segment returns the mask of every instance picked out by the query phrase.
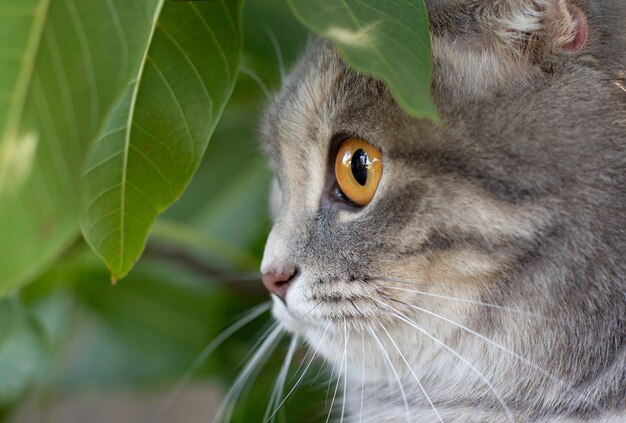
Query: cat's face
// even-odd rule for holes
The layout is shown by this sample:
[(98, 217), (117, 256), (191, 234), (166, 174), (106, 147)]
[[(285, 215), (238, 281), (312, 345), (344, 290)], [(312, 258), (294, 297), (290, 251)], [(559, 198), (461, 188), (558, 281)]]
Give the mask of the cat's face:
[[(617, 235), (624, 222), (619, 210), (624, 203), (623, 180), (624, 100), (617, 84), (590, 49), (597, 40), (591, 37), (573, 51), (568, 50), (580, 29), (572, 18), (572, 36), (562, 38), (560, 46), (543, 47), (534, 64), (527, 55), (517, 63), (493, 62), (489, 82), (477, 69), (460, 69), (444, 42), (455, 34), (442, 28), (434, 32), (436, 61), (434, 93), (443, 121), (438, 125), (408, 117), (381, 84), (348, 68), (331, 45), (320, 41), (311, 46), (268, 111), (263, 128), (264, 142), (276, 174), (271, 203), (275, 222), (268, 240), (262, 267), (266, 284), (274, 294), (274, 315), (286, 329), (305, 338), (315, 351), (331, 360), (354, 383), (387, 383), (395, 377), (414, 393), (415, 405), (426, 403), (419, 390), (427, 386), (432, 400), (450, 400), (450, 386), (456, 386), (454, 398), (471, 402), (481, 398), (486, 408), (516, 401), (515, 390), (534, 390), (525, 400), (528, 409), (557, 408), (568, 401), (579, 401), (583, 394), (572, 395), (572, 387), (582, 382), (578, 361), (594, 359), (614, 335), (595, 332), (623, 324), (623, 313), (585, 320), (581, 308), (592, 314), (600, 307), (623, 307), (619, 279), (596, 270), (593, 266), (623, 266), (623, 243)], [(380, 153), (382, 168), (379, 183), (363, 205), (339, 178), (364, 178), (358, 168), (359, 153), (345, 157), (349, 172), (338, 177), (337, 156), (344, 157), (346, 144), (355, 140)], [(449, 2), (432, 2), (434, 24)], [(514, 79), (509, 79), (510, 66), (519, 66)], [(571, 357), (572, 363), (563, 362), (563, 355)], [(470, 75), (460, 82), (455, 76)]]
[[(514, 266), (524, 252), (516, 244), (532, 241), (536, 233), (549, 226), (549, 213), (541, 205), (527, 199), (537, 187), (513, 176), (519, 166), (516, 159), (506, 161), (506, 153), (491, 152), (487, 142), (498, 144), (497, 138), (474, 141), (465, 128), (440, 127), (408, 118), (398, 107), (381, 85), (349, 70), (329, 44), (319, 42), (288, 83), (294, 84), (277, 101), (267, 138), (276, 173), (272, 205), (275, 223), (268, 241), (262, 269), (264, 273), (294, 274), (289, 284), (281, 299), (275, 296), (274, 314), (286, 328), (304, 336), (332, 358), (340, 358), (333, 349), (343, 349), (345, 330), (357, 334), (347, 344), (355, 343), (354, 353), (361, 354), (362, 332), (368, 343), (373, 342), (371, 331), (379, 335), (383, 327), (391, 332), (416, 333), (402, 319), (408, 319), (439, 338), (447, 339), (457, 328), (424, 313), (419, 308), (464, 322), (481, 310), (474, 302), (496, 302), (496, 294), (490, 294), (508, 265)], [(355, 205), (339, 187), (335, 165), (341, 147), (354, 138), (364, 140), (382, 153), (382, 175), (370, 203), (365, 206)], [(397, 341), (413, 355), (423, 348), (437, 347), (427, 338), (402, 336)], [(498, 169), (485, 169), (480, 160), (492, 161)], [(497, 298), (497, 302), (514, 307), (527, 307)], [(384, 372), (384, 364), (368, 361), (374, 367)], [(359, 357), (350, 357), (351, 362), (359, 362)], [(444, 295), (463, 301), (449, 301)], [(477, 154), (493, 157), (467, 157)], [(466, 142), (469, 152), (462, 151)]]

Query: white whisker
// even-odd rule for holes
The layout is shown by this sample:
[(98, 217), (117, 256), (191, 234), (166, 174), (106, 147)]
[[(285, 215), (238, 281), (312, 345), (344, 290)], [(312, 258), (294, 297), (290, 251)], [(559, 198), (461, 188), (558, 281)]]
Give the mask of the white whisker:
[(283, 399), (278, 405), (272, 414), (268, 418), (264, 420), (264, 423), (267, 423), (269, 419), (273, 418), (276, 413), (287, 400), (290, 396), (295, 390), (303, 379), (315, 358), (321, 344), (324, 339), (327, 332), (330, 326), (330, 321), (324, 331), (321, 338), (310, 359), (304, 369), (302, 373), (298, 379), (295, 384)]
[[(332, 360), (332, 366), (328, 383), (325, 401), (325, 408), (329, 407), (328, 406), (328, 402), (330, 391), (330, 389), (332, 385), (333, 376), (335, 372), (336, 364), (336, 360)], [(335, 335), (336, 335), (334, 331), (333, 333), (333, 337), (331, 339), (331, 344), (330, 342), (331, 350), (334, 348)], [(321, 367), (316, 378), (317, 380), (317, 376), (319, 376), (323, 370)]]
[(439, 421), (443, 423), (443, 421), (440, 415), (435, 406), (431, 400), (425, 389), (409, 363), (406, 359), (404, 355), (385, 327), (381, 325), (381, 327), (385, 332), (393, 345), (397, 351), (416, 381), (421, 390), (435, 413)]
[(260, 335), (256, 335), (252, 338), (257, 338), (252, 347), (241, 360), (239, 366), (242, 367), (246, 364), (265, 340), (268, 335), (279, 323), (271, 319), (260, 329)]
[(300, 371), (304, 365), (304, 363), (306, 363), (308, 358), (312, 351), (312, 347), (310, 344), (306, 344), (309, 345), (303, 358), (300, 362), (300, 363), (289, 380), (288, 383), (290, 383), (295, 379), (297, 378)]
[(247, 382), (253, 374), (257, 367), (262, 366), (270, 353), (276, 346), (281, 337), (283, 328), (277, 324), (270, 328), (270, 331), (261, 345), (239, 374), (221, 404), (213, 420), (214, 423), (224, 417), (223, 421), (230, 421), (230, 417), (232, 413), (232, 406), (229, 408), (226, 414), (226, 407), (231, 403), (231, 400), (236, 399)]
[(244, 326), (251, 322), (267, 311), (271, 308), (271, 302), (266, 302), (252, 309), (239, 320), (224, 330), (207, 345), (200, 353), (192, 363), (189, 368), (167, 397), (153, 420), (156, 423), (160, 422), (169, 408), (170, 408), (190, 381), (192, 376), (214, 351), (227, 339)]
[(495, 347), (519, 360), (544, 376), (549, 379), (575, 394), (582, 400), (586, 402), (590, 402), (584, 395), (561, 379), (555, 376), (528, 359), (512, 350), (473, 330), (466, 326), (451, 320), (438, 314), (417, 306), (390, 298), (390, 300), (396, 301), (422, 312), (428, 314), (462, 329)]
[(282, 395), (288, 372), (297, 346), (298, 336), (294, 335), (291, 341), (282, 366), (277, 377), (272, 394), (264, 415), (263, 421), (267, 420), (274, 406), (280, 399)]
[[(446, 295), (432, 293), (419, 290), (405, 288), (392, 286), (385, 286), (384, 289), (390, 289), (407, 292), (415, 293), (421, 295), (458, 302), (466, 303), (508, 312), (525, 316), (530, 316), (542, 319), (547, 319), (547, 317), (537, 313), (530, 313), (517, 309), (490, 303), (474, 300), (459, 298)], [(373, 280), (379, 280), (385, 282), (399, 283), (408, 285), (413, 283), (412, 281), (392, 278), (382, 278), (369, 278)]]
[(286, 71), (284, 59), (280, 45), (273, 30), (270, 27), (266, 26), (265, 29), (277, 59), (280, 75), (281, 82), (285, 81)]
[(410, 415), (410, 409), (405, 391), (400, 378), (384, 346), (378, 337), (369, 323), (368, 324), (369, 330), (384, 356), (391, 369), (400, 389), (406, 410), (407, 418), (407, 422), (411, 423)]
[(346, 322), (344, 320), (344, 326), (345, 340), (344, 349), (346, 353), (344, 353), (344, 378), (343, 395), (341, 415), (340, 423), (343, 423), (345, 411), (346, 397), (347, 393), (347, 348), (349, 336), (349, 331), (348, 331)]
[(240, 72), (248, 76), (257, 84), (264, 94), (268, 101), (272, 101), (272, 97), (269, 90), (267, 86), (263, 81), (258, 75), (257, 73), (250, 69), (244, 66), (240, 66)]
[[(339, 385), (344, 364), (346, 360), (347, 348), (347, 340), (344, 343), (344, 350), (342, 358), (337, 377), (337, 381), (335, 387), (331, 403), (329, 408), (329, 412), (327, 416), (326, 423), (328, 423), (332, 414), (334, 404), (338, 390)], [(347, 335), (344, 328), (344, 341)], [(331, 375), (331, 381), (332, 379), (332, 373)]]
[(484, 383), (493, 393), (507, 414), (509, 420), (514, 422), (513, 414), (508, 406), (492, 384), (475, 366), (446, 344), (429, 333), (414, 322), (403, 315), (400, 311), (380, 300), (373, 298), (373, 300), (391, 309), (393, 315), (416, 329), (447, 350), (460, 360), (479, 376)]

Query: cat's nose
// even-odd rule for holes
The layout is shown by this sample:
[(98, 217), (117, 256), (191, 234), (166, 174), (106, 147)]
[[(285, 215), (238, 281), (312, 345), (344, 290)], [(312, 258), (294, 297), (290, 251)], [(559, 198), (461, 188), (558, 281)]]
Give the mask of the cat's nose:
[(262, 273), (262, 279), (265, 286), (269, 292), (277, 296), (284, 301), (288, 290), (297, 273), (297, 269), (293, 266), (292, 268), (284, 269), (278, 271), (270, 270)]

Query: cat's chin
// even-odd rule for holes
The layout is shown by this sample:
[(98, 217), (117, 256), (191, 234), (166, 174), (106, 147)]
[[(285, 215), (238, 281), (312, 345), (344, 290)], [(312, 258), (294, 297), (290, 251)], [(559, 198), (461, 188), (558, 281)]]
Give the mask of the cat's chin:
[[(329, 341), (325, 338), (332, 336), (330, 334), (336, 332), (338, 324), (330, 319), (314, 318), (310, 316), (300, 316), (291, 311), (287, 305), (277, 298), (273, 298), (273, 304), (272, 313), (276, 321), (279, 323), (283, 330), (304, 339), (316, 348), (324, 340)], [(323, 353), (324, 348), (322, 346), (319, 353)]]
[(272, 313), (277, 322), (281, 325), (283, 329), (296, 335), (305, 335), (307, 331), (311, 329), (310, 324), (298, 318), (291, 313), (286, 305), (280, 300), (273, 296), (273, 304)]

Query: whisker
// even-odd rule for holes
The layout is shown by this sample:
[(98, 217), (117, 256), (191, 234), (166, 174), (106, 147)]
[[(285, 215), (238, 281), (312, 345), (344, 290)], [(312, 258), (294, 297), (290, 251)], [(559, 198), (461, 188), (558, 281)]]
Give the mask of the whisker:
[(323, 303), (323, 300), (319, 300), (311, 309), (304, 314), (303, 313), (302, 317), (306, 317), (307, 316), (312, 312), (320, 305)]
[(475, 366), (446, 344), (432, 335), (408, 318), (395, 308), (375, 298), (371, 298), (375, 301), (391, 309), (393, 315), (416, 329), (428, 337), (451, 353), (465, 364), (480, 377), (493, 393), (505, 411), (510, 421), (514, 422), (513, 414), (508, 406), (492, 384)]
[(281, 82), (285, 81), (286, 73), (284, 58), (280, 45), (274, 32), (269, 26), (265, 26), (265, 31), (269, 39), (277, 59), (280, 74), (280, 78)]
[(217, 422), (220, 418), (224, 417), (223, 421), (230, 421), (230, 417), (232, 413), (232, 407), (225, 413), (226, 408), (231, 402), (231, 400), (236, 399), (248, 380), (251, 378), (255, 370), (259, 370), (256, 366), (262, 366), (270, 354), (280, 341), (283, 329), (279, 324), (274, 324), (271, 328), (265, 339), (261, 345), (239, 374), (234, 383), (227, 393), (218, 410), (212, 422)]
[(375, 333), (370, 323), (368, 323), (369, 330), (379, 347), (391, 369), (400, 389), (406, 410), (407, 418), (407, 422), (411, 423), (410, 414), (410, 409), (405, 391), (400, 378), (384, 346), (378, 337)]
[(468, 332), (482, 340), (519, 360), (552, 381), (563, 387), (567, 390), (575, 394), (582, 400), (589, 403), (587, 397), (566, 382), (544, 369), (527, 358), (485, 336), (460, 323), (455, 322), (450, 319), (428, 310), (387, 296), (388, 299), (402, 304), (442, 320)]
[[(290, 112), (295, 115), (305, 123), (311, 125), (315, 125), (315, 120), (308, 114), (299, 107), (287, 103), (278, 103), (277, 99), (273, 99), (270, 101), (270, 105), (277, 105), (279, 104), (280, 108), (284, 111), (286, 116), (281, 117), (281, 119), (289, 116)], [(304, 125), (300, 127), (304, 129), (308, 126)], [(291, 122), (297, 122), (295, 121), (290, 121)]]
[[(347, 390), (347, 353), (344, 356), (344, 377), (343, 396), (340, 423), (343, 423), (344, 417), (346, 400)], [(347, 324), (344, 319), (344, 332), (346, 333), (345, 340), (344, 348), (347, 352), (347, 348), (349, 335), (349, 332), (347, 328)]]
[[(530, 313), (517, 309), (490, 303), (474, 300), (460, 298), (417, 290), (392, 286), (385, 286), (384, 289), (391, 289), (401, 291), (414, 293), (431, 297), (476, 305), (495, 309), (521, 315), (535, 317), (543, 319), (547, 319), (547, 317), (537, 313)], [(409, 285), (417, 282), (395, 278), (377, 277), (373, 277), (369, 280), (377, 280), (385, 282), (398, 283)]]
[(312, 350), (312, 345), (308, 344), (309, 345), (305, 354), (303, 358), (291, 377), (288, 382), (290, 384), (298, 375), (300, 371), (306, 362)]
[(247, 363), (257, 350), (264, 341), (267, 336), (271, 331), (278, 323), (272, 319), (269, 319), (257, 333), (252, 337), (256, 339), (252, 347), (239, 362), (238, 366), (243, 367)]
[(271, 397), (262, 420), (267, 421), (268, 417), (273, 410), (274, 405), (278, 402), (283, 392), (284, 386), (291, 363), (297, 346), (298, 336), (296, 335), (292, 337), (292, 338), (286, 355), (282, 366), (277, 377)]
[(157, 423), (161, 421), (167, 411), (173, 404), (180, 395), (182, 391), (189, 383), (193, 375), (198, 369), (219, 346), (227, 339), (240, 329), (260, 316), (271, 308), (271, 301), (255, 307), (244, 315), (244, 316), (223, 331), (208, 344), (199, 354), (179, 381), (174, 387), (163, 403), (153, 421)]
[(364, 397), (365, 375), (365, 347), (364, 332), (361, 331), (362, 349), (362, 372), (361, 395), (361, 401), (359, 419), (359, 423), (362, 423), (363, 413)]
[(413, 376), (417, 383), (436, 415), (439, 421), (443, 423), (443, 421), (439, 413), (436, 408), (419, 379), (406, 359), (404, 355), (385, 327), (382, 324), (381, 327), (384, 331), (397, 351), (409, 370)]
[(240, 72), (246, 75), (252, 79), (259, 87), (261, 89), (267, 100), (271, 101), (272, 99), (269, 88), (267, 86), (259, 76), (256, 72), (249, 68), (244, 66), (240, 66)]
[(266, 423), (271, 419), (272, 419), (277, 412), (299, 385), (301, 381), (302, 381), (315, 358), (318, 351), (321, 345), (330, 326), (331, 322), (329, 322), (326, 327), (321, 339), (314, 351), (309, 361), (298, 379), (295, 384), (283, 399), (278, 405), (272, 414), (268, 418), (263, 421)]
[[(332, 413), (335, 400), (341, 378), (343, 367), (346, 361), (347, 345), (347, 334), (344, 327), (344, 351), (340, 367), (338, 372), (336, 385), (334, 391), (333, 397), (329, 408), (329, 412), (327, 416), (326, 423), (328, 423), (330, 419)], [(332, 373), (331, 376), (332, 379)]]
[[(325, 405), (325, 407), (328, 407), (328, 401), (331, 385), (332, 387), (332, 381), (336, 366), (336, 360), (332, 360), (332, 366), (326, 392)], [(334, 332), (333, 331), (333, 336), (331, 340), (331, 347), (335, 348), (334, 347), (335, 336), (336, 336)], [(318, 377), (321, 373), (323, 369), (321, 367), (317, 375)]]

